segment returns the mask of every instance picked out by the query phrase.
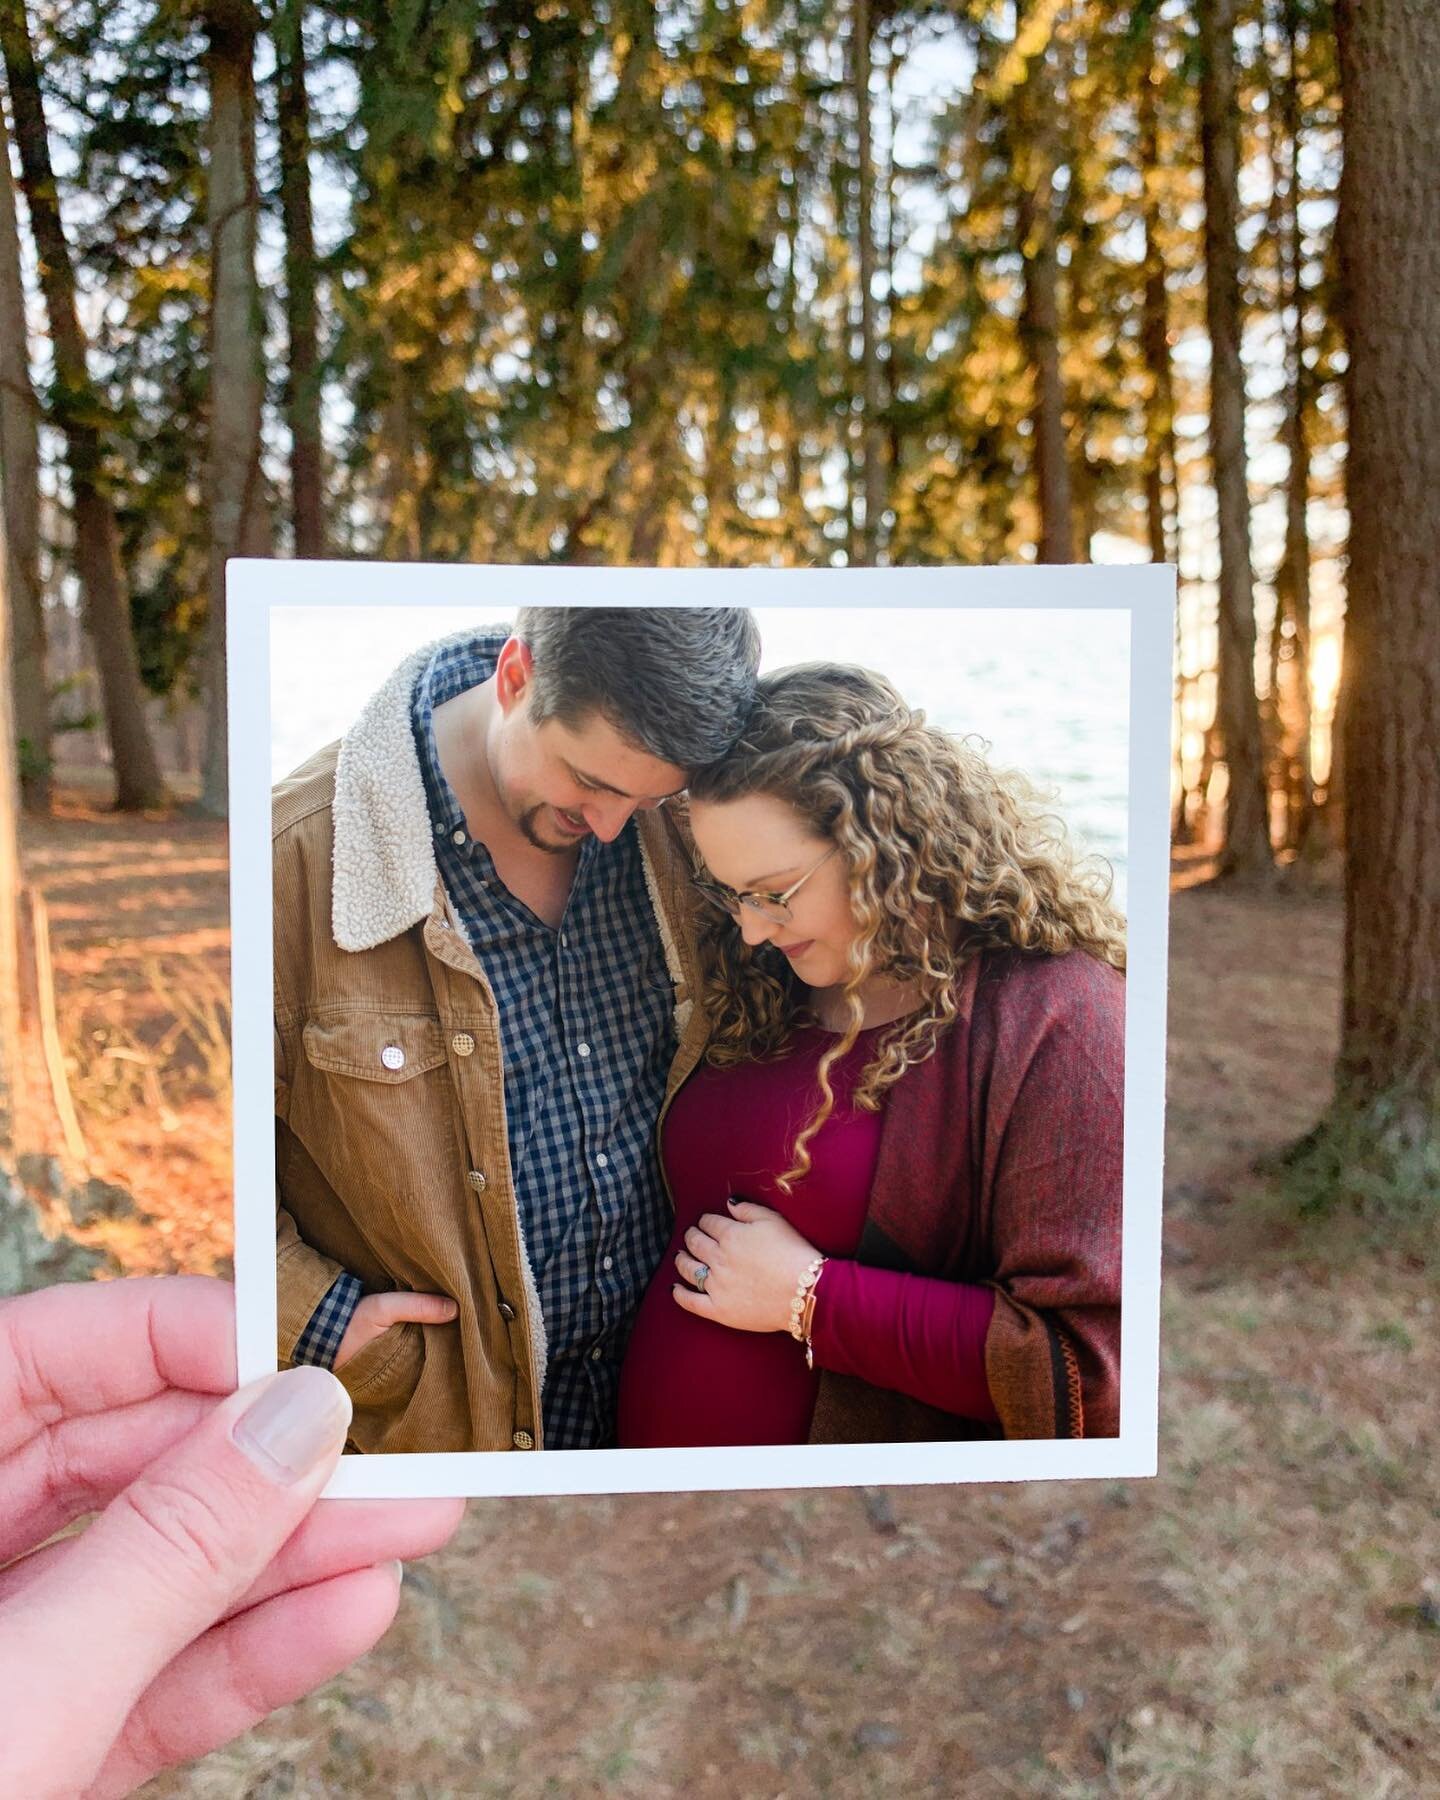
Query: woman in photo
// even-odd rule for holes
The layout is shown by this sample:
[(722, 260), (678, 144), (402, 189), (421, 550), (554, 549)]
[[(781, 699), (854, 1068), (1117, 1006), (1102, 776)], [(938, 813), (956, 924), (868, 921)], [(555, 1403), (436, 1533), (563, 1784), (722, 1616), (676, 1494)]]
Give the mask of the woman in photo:
[(660, 1152), (677, 1217), (670, 1248), (639, 1309), (622, 1377), (618, 1441), (625, 1447), (1117, 1434), (1123, 1098), (1124, 920), (1109, 900), (1109, 874), (1079, 866), (1060, 826), (1021, 777), (998, 772), (971, 746), (927, 725), (884, 678), (860, 668), (813, 663), (764, 677), (757, 709), (735, 749), (690, 784), (690, 823), (704, 865), (703, 994), (711, 1031), (706, 1061), (661, 1115)]

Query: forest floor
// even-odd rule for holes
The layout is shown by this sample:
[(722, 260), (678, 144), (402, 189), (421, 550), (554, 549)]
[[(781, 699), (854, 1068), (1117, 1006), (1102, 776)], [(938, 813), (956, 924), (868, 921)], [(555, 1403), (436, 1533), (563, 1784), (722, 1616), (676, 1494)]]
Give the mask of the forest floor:
[[(479, 1796), (1032, 1796), (1416, 1796), (1440, 1791), (1440, 1428), (1436, 1274), (1411, 1253), (1368, 1243), (1344, 1220), (1293, 1226), (1249, 1172), (1254, 1160), (1308, 1128), (1327, 1092), (1337, 1013), (1340, 918), (1337, 897), (1311, 877), (1264, 895), (1193, 885), (1194, 867), (1178, 875), (1172, 913), (1160, 1476), (1158, 1480), (475, 1502), (450, 1549), (408, 1572), (399, 1622), (368, 1660), (232, 1747), (148, 1790), (160, 1797)], [(136, 1198), (78, 1235), (107, 1246), (125, 1271), (229, 1269), (227, 890), (224, 828), (182, 817), (122, 822), (69, 793), (56, 820), (27, 828), (26, 869), (50, 905), (60, 1027), (91, 1170)]]

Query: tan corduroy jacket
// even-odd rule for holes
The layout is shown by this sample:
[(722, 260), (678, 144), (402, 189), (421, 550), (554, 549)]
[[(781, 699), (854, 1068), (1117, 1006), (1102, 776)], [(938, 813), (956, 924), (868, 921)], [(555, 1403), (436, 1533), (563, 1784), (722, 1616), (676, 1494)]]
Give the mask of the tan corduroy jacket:
[[(494, 996), (459, 927), (439, 879), (424, 786), (411, 728), (411, 692), (433, 644), (402, 663), (345, 736), (277, 785), (273, 803), (278, 1349), (284, 1367), (320, 1299), (343, 1268), (373, 1291), (397, 1289), (448, 1294), (460, 1309), (451, 1325), (394, 1325), (339, 1372), (354, 1402), (352, 1445), (366, 1452), (539, 1449), (547, 1335), (520, 1226), (507, 1149), (501, 1040)], [(704, 1021), (691, 1000), (695, 987), (688, 858), (663, 810), (637, 815), (647, 882), (675, 991), (678, 1046), (666, 1098), (696, 1066), (703, 1049)]]

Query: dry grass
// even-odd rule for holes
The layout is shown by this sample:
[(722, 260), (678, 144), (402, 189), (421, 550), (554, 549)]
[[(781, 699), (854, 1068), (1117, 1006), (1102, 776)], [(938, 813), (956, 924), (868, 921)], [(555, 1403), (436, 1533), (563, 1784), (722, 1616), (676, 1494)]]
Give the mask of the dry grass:
[[(1333, 1054), (1339, 921), (1333, 898), (1240, 896), (1198, 887), (1175, 898), (1161, 1470), (1154, 1482), (474, 1503), (451, 1549), (409, 1573), (398, 1625), (366, 1661), (230, 1748), (153, 1785), (155, 1796), (444, 1799), (454, 1796), (768, 1797), (897, 1795), (1264, 1800), (1293, 1795), (1415, 1800), (1440, 1791), (1440, 1552), (1437, 1281), (1413, 1254), (1363, 1246), (1341, 1217), (1297, 1226), (1245, 1177), (1250, 1161), (1305, 1131), (1322, 1101)], [(167, 828), (168, 852), (146, 851), (171, 903), (162, 941), (97, 938), (95, 914), (64, 923), (62, 1016), (77, 1047), (88, 1029), (112, 1034), (77, 1052), (77, 1088), (162, 1229), (171, 1264), (198, 1267), (226, 1245), (223, 1190), (205, 1235), (179, 1236), (215, 1173), (180, 1154), (204, 1133), (197, 1105), (206, 1080), (220, 1081), (223, 1016), (213, 980), (192, 978), (196, 955), (223, 971), (224, 876), (206, 843)], [(117, 831), (109, 864), (85, 844), (52, 843), (56, 869), (101, 882), (138, 860)], [(169, 880), (165, 860), (202, 870)]]
[[(91, 995), (83, 1005), (71, 1008), (68, 1020), (68, 1071), (74, 1101), (88, 1120), (113, 1123), (137, 1112), (147, 1112), (165, 1133), (176, 1131), (186, 1108), (199, 1101), (228, 1112), (231, 1089), (228, 981), (220, 970), (198, 959), (145, 957), (139, 966), (137, 983), (126, 993), (131, 1004), (117, 1014), (113, 993)], [(131, 1016), (139, 1018), (138, 1029), (125, 1022)]]

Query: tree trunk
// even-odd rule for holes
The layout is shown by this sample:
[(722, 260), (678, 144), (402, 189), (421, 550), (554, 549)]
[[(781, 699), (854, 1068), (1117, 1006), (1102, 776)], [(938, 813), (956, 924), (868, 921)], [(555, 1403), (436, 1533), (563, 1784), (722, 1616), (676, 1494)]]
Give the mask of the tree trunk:
[[(784, 503), (793, 522), (789, 548), (792, 558), (803, 561), (807, 554), (811, 532), (806, 502), (803, 445), (806, 426), (813, 416), (813, 406), (802, 403), (798, 374), (792, 367), (787, 388)], [(797, 360), (799, 342), (797, 261), (800, 230), (801, 194), (801, 171), (797, 163), (791, 167), (791, 181), (784, 202), (785, 210), (784, 231), (787, 253), (783, 298), (787, 356), (792, 363)]]
[(123, 809), (139, 809), (164, 803), (165, 790), (145, 715), (145, 700), (121, 568), (114, 510), (105, 487), (102, 443), (94, 421), (102, 409), (88, 377), (85, 342), (78, 319), (74, 271), (61, 220), (38, 81), (23, 0), (0, 0), (0, 42), (7, 69), (22, 175), (36, 251), (40, 283), (49, 321), (55, 371), (51, 413), (66, 442), (72, 492), (76, 565), (99, 676), (115, 772), (117, 805)]
[(881, 545), (886, 482), (881, 411), (877, 327), (873, 289), (875, 275), (874, 176), (871, 142), (872, 104), (870, 91), (872, 46), (869, 0), (852, 0), (853, 82), (858, 138), (858, 238), (863, 410), (861, 456), (865, 518), (857, 546), (859, 562), (873, 566)]
[[(0, 531), (0, 1122), (0, 1148), (13, 1144), (21, 1018), (18, 910), (20, 871), (18, 828), (19, 787), (16, 748), (16, 718), (11, 699), (12, 626), (8, 580), (10, 560)], [(8, 185), (8, 169), (0, 169), (0, 185)]]
[[(886, 152), (883, 177), (885, 231), (884, 244), (883, 284), (887, 299), (882, 329), (887, 349), (884, 368), (885, 445), (888, 505), (893, 505), (897, 492), (904, 451), (899, 401), (900, 374), (895, 323), (895, 277), (897, 256), (896, 151), (896, 76), (909, 48), (899, 40), (893, 29), (887, 43), (885, 74), (886, 90)], [(893, 524), (886, 530), (887, 552), (891, 561), (895, 529)]]
[(210, 508), (209, 604), (206, 665), (207, 731), (201, 803), (207, 812), (223, 817), (228, 807), (225, 574), (227, 558), (270, 554), (270, 526), (260, 455), (263, 394), (261, 310), (254, 263), (257, 198), (254, 180), (254, 115), (253, 54), (258, 21), (249, 0), (214, 0), (205, 15), (210, 96), (210, 164), (208, 201), (211, 255), (209, 504)]
[(708, 406), (704, 470), (705, 524), (703, 536), (707, 565), (722, 568), (737, 557), (733, 535), (737, 521), (744, 516), (736, 492), (736, 444), (734, 420), (735, 401), (733, 372), (723, 367), (714, 379), (714, 393)]
[(379, 422), (379, 515), (383, 525), (379, 551), (384, 558), (411, 561), (420, 561), (424, 551), (420, 534), (418, 499), (419, 480), (410, 394), (410, 368), (394, 352), (393, 331), (385, 324), (381, 333), (384, 361), (384, 393)]
[(1205, 206), (1206, 311), (1211, 347), (1210, 444), (1216, 494), (1220, 550), (1218, 719), (1228, 780), (1222, 873), (1256, 875), (1273, 867), (1268, 828), (1259, 707), (1255, 681), (1256, 636), (1250, 544), (1237, 228), (1238, 202), (1238, 154), (1233, 44), (1236, 0), (1216, 0), (1200, 8), (1202, 63), (1201, 97)]
[(289, 356), (286, 386), (286, 409), (291, 445), (290, 457), (294, 551), (298, 558), (325, 556), (322, 439), (314, 242), (309, 163), (310, 136), (303, 29), (304, 0), (280, 0), (273, 29), (277, 66), (281, 201), (285, 235), (286, 310)]
[(39, 484), (37, 405), (30, 378), (20, 250), (4, 114), (0, 108), (0, 504), (8, 553), (7, 581), (11, 607), (11, 664), (0, 661), (0, 677), (12, 683), (14, 712), (12, 726), (19, 748), (20, 792), (26, 808), (48, 812), (51, 786), (51, 738), (45, 646), (45, 622), (40, 571)]
[(1145, 477), (1148, 544), (1152, 562), (1178, 562), (1178, 492), (1173, 375), (1169, 339), (1169, 311), (1165, 267), (1159, 240), (1159, 205), (1157, 177), (1161, 171), (1156, 92), (1159, 73), (1153, 54), (1142, 78), (1139, 98), (1140, 174), (1144, 189), (1144, 280), (1142, 302), (1142, 349), (1147, 373), (1146, 420), (1147, 449)]
[(1350, 542), (1345, 663), (1346, 776), (1344, 1004), (1337, 1087), (1342, 1105), (1385, 1099), (1400, 1133), (1436, 1134), (1440, 1098), (1440, 558), (1440, 208), (1440, 59), (1434, 54), (1434, 8), (1423, 0), (1347, 0), (1337, 8), (1345, 145), (1339, 224), (1348, 364)]
[(1044, 564), (1074, 561), (1074, 526), (1060, 354), (1059, 271), (1054, 193), (1055, 161), (1055, 103), (1047, 45), (1043, 44), (1030, 59), (1016, 96), (1014, 153), (1017, 176), (1017, 247), (1023, 259), (1022, 338), (1032, 373), (1031, 438), (1040, 515), (1037, 560)]
[(1172, 843), (1189, 843), (1192, 837), (1184, 770), (1185, 704), (1189, 687), (1184, 676), (1183, 591), (1178, 589), (1179, 508), (1173, 373), (1169, 337), (1169, 298), (1159, 230), (1161, 219), (1157, 178), (1162, 170), (1156, 89), (1163, 75), (1154, 45), (1153, 33), (1141, 74), (1138, 110), (1139, 140), (1138, 144), (1144, 236), (1141, 348), (1147, 375), (1146, 411), (1145, 496), (1148, 547), (1151, 562), (1177, 565), (1177, 585), (1173, 678), (1173, 702), (1178, 726), (1175, 749), (1178, 792), (1172, 815)]
[(1312, 756), (1310, 561), (1307, 515), (1311, 460), (1306, 432), (1308, 394), (1300, 205), (1301, 120), (1296, 63), (1298, 28), (1296, 0), (1284, 0), (1282, 11), (1287, 61), (1277, 97), (1278, 122), (1285, 135), (1284, 206), (1278, 237), (1280, 280), (1279, 300), (1286, 351), (1286, 411), (1284, 433), (1288, 455), (1285, 544), (1275, 583), (1277, 607), (1291, 621), (1295, 751), (1286, 761), (1287, 841), (1296, 851), (1303, 850), (1316, 817)]

